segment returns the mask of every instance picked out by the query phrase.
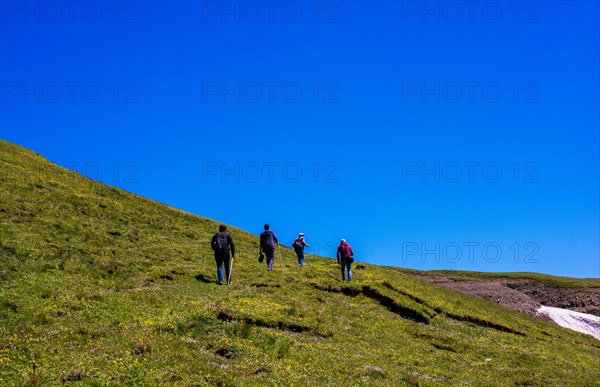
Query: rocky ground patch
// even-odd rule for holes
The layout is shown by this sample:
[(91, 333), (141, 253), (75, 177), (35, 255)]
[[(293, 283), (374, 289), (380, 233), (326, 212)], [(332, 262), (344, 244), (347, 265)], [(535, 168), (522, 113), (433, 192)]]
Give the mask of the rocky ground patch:
[(542, 305), (562, 308), (584, 313), (600, 316), (600, 288), (567, 288), (551, 287), (535, 281), (524, 279), (479, 279), (460, 276), (438, 275), (422, 276), (422, 278), (442, 286), (467, 294), (479, 297), (527, 314), (537, 315), (537, 309)]

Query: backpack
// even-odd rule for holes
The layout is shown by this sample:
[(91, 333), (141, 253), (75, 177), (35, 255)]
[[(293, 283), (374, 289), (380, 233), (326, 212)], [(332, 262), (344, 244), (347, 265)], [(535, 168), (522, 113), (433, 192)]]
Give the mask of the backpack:
[(274, 249), (275, 247), (274, 234), (271, 232), (266, 232), (265, 244), (266, 246)]
[(301, 250), (304, 247), (302, 243), (301, 243), (299, 238), (298, 238), (293, 242), (292, 247), (297, 250)]
[(348, 262), (353, 263), (354, 260), (352, 255), (350, 246), (346, 244), (347, 245), (342, 245), (341, 248), (342, 258), (348, 261)]
[(216, 253), (221, 254), (227, 254), (229, 251), (229, 246), (226, 233), (216, 233), (216, 238), (213, 244), (213, 249)]

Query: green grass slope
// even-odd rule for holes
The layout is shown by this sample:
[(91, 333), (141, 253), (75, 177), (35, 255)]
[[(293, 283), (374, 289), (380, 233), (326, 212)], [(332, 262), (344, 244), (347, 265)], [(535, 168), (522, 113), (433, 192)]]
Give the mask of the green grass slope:
[(347, 285), (340, 281), (335, 260), (308, 256), (306, 267), (298, 268), (292, 250), (279, 248), (274, 273), (256, 261), (257, 237), (230, 226), (239, 253), (234, 265), (233, 285), (217, 286), (214, 261), (208, 242), (219, 224), (91, 180), (51, 164), (40, 155), (0, 139), (0, 385), (82, 383), (88, 385), (371, 385), (596, 385), (600, 379), (600, 341), (486, 301), (431, 284), (405, 270), (362, 264), (355, 265), (355, 281)]

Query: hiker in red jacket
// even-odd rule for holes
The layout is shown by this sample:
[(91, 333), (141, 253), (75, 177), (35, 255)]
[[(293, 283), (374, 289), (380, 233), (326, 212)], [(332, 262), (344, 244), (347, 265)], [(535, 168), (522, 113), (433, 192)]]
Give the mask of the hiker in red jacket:
[(345, 273), (347, 270), (348, 277), (348, 281), (352, 281), (352, 272), (351, 265), (354, 261), (353, 255), (353, 251), (350, 245), (346, 241), (345, 239), (341, 239), (341, 242), (337, 250), (337, 256), (336, 254), (338, 264), (340, 264), (342, 276), (342, 281), (345, 281), (346, 278)]

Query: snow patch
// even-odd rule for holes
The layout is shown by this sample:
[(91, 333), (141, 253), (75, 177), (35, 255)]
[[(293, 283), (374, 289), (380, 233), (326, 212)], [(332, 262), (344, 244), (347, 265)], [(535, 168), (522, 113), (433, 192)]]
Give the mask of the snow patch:
[(577, 312), (561, 308), (542, 306), (537, 309), (537, 313), (548, 315), (554, 322), (563, 327), (582, 333), (591, 335), (600, 341), (600, 317), (594, 315)]

